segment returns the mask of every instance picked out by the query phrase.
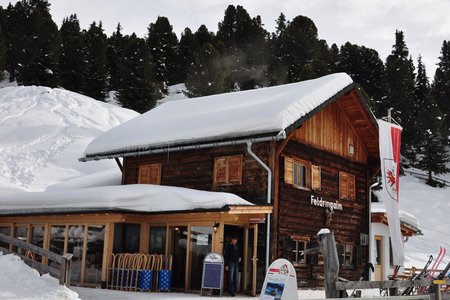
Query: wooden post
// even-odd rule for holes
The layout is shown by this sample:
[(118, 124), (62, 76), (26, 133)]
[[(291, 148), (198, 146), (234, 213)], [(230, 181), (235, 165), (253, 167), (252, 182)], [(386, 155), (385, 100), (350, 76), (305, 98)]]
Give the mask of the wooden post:
[(336, 281), (338, 280), (339, 268), (339, 263), (334, 233), (329, 232), (323, 233), (319, 233), (317, 237), (319, 244), (319, 248), (323, 256), (324, 262), (324, 278), (325, 292), (326, 298), (339, 298), (339, 292), (336, 288)]

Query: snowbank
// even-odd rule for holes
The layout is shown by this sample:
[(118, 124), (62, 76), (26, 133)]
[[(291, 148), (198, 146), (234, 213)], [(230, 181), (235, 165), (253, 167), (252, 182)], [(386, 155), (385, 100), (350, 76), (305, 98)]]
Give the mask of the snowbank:
[(231, 93), (167, 102), (128, 122), (101, 135), (90, 143), (85, 152), (85, 156), (91, 156), (121, 152), (128, 152), (151, 148), (164, 147), (175, 145), (223, 139), (229, 137), (243, 137), (262, 134), (271, 134), (276, 135), (352, 84), (352, 80), (346, 73), (338, 73), (307, 81), (253, 90)]
[(52, 190), (44, 192), (26, 192), (0, 196), (1, 209), (0, 215), (6, 215), (14, 213), (32, 213), (97, 211), (114, 210), (122, 210), (144, 212), (190, 211), (201, 209), (219, 209), (229, 205), (254, 205), (234, 194), (221, 192), (210, 192), (191, 189), (167, 186), (140, 184), (135, 185), (93, 187), (87, 188), (63, 190)]
[(122, 175), (120, 170), (117, 166), (116, 168), (110, 169), (79, 177), (62, 182), (52, 185), (47, 187), (46, 191), (75, 189), (91, 187), (108, 186), (114, 186), (121, 185)]
[(104, 161), (93, 164), (81, 164), (77, 160), (92, 139), (118, 125), (139, 115), (137, 112), (104, 103), (76, 93), (61, 89), (31, 86), (27, 87), (18, 86), (0, 88), (0, 193), (19, 190), (34, 191), (41, 191), (51, 184), (63, 181), (70, 178), (82, 176), (103, 170), (117, 167), (114, 161)]
[(77, 293), (64, 286), (59, 285), (58, 280), (46, 274), (41, 276), (36, 270), (31, 268), (22, 261), (19, 257), (12, 254), (4, 255), (0, 252), (0, 299), (20, 299), (24, 300), (28, 299), (39, 300), (75, 300), (80, 299)]

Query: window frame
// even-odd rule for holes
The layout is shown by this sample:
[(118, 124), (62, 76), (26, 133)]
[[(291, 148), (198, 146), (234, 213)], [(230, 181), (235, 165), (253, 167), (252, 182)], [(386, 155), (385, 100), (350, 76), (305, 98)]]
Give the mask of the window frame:
[[(242, 185), (243, 171), (243, 165), (244, 161), (242, 153), (237, 155), (219, 156), (214, 158), (213, 167), (213, 186), (225, 186), (238, 185)], [(230, 171), (230, 164), (233, 160), (237, 160), (239, 162), (237, 168), (237, 179), (232, 179), (230, 176), (231, 172)], [(225, 169), (225, 181), (219, 181), (219, 167), (220, 169), (219, 162), (221, 165), (223, 160), (223, 164)]]
[[(354, 254), (354, 243), (348, 242), (341, 242), (342, 248), (342, 267), (348, 268), (353, 266)], [(351, 252), (347, 254), (347, 249), (351, 250), (349, 251)]]
[[(300, 252), (306, 250), (310, 241), (310, 237), (301, 236), (297, 236), (295, 235), (290, 237), (293, 243), (293, 247), (292, 251), (293, 255), (293, 259), (292, 264), (295, 266), (305, 266), (307, 265), (306, 256), (305, 254), (300, 254)], [(303, 249), (300, 249), (298, 245), (303, 244)]]
[[(295, 157), (285, 156), (285, 170), (284, 179), (285, 183), (289, 184), (296, 188), (304, 190), (312, 190), (312, 165), (309, 161)], [(286, 167), (288, 163), (291, 164), (292, 162), (292, 175), (287, 178), (286, 174), (287, 170)], [(303, 166), (306, 170), (306, 176), (302, 176), (303, 172), (301, 171)], [(303, 180), (306, 180), (305, 185), (301, 185)]]

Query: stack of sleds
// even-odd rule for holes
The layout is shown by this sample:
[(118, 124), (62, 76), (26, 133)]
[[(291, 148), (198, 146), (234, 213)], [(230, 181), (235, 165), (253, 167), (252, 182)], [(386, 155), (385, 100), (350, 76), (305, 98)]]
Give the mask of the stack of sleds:
[(171, 291), (171, 285), (172, 257), (170, 256), (135, 253), (121, 253), (117, 254), (112, 254), (109, 259), (110, 268), (108, 270), (106, 287), (110, 289), (118, 290), (139, 291), (145, 292), (156, 291)]

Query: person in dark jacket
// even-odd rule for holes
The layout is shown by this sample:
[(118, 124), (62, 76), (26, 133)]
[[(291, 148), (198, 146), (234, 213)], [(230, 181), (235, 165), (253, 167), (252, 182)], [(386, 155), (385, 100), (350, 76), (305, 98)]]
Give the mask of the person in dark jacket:
[(225, 265), (225, 271), (228, 271), (228, 290), (231, 296), (235, 296), (237, 284), (237, 280), (239, 264), (241, 261), (241, 256), (239, 246), (237, 245), (238, 237), (235, 235), (233, 235), (230, 240), (230, 241), (226, 246), (224, 255)]

